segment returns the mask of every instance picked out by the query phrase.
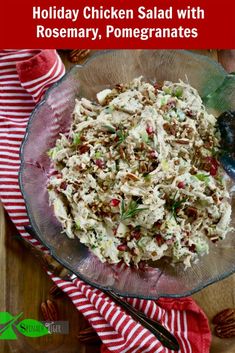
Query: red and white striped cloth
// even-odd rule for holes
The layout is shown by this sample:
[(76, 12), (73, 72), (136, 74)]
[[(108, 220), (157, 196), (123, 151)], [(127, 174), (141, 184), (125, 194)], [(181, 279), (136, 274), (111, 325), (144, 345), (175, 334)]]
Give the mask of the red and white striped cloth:
[[(24, 135), (29, 116), (36, 103), (40, 100), (46, 89), (64, 74), (64, 67), (55, 50), (0, 50), (0, 197), (4, 206), (21, 235), (29, 240), (36, 246), (40, 246), (37, 240), (33, 238), (24, 230), (24, 226), (29, 224), (23, 199), (18, 185), (19, 151), (21, 141)], [(168, 349), (164, 348), (160, 343), (151, 333), (136, 322), (121, 309), (109, 298), (99, 290), (92, 287), (77, 279), (72, 282), (65, 281), (51, 275), (54, 282), (67, 293), (77, 308), (86, 318), (95, 329), (104, 343), (101, 349), (103, 353), (111, 352), (116, 353), (173, 353)], [(190, 297), (180, 299), (161, 299), (156, 302), (136, 299), (127, 299), (133, 306), (142, 311), (151, 318), (158, 320), (174, 334), (179, 341), (181, 353), (209, 353), (211, 335), (206, 317), (202, 311)]]

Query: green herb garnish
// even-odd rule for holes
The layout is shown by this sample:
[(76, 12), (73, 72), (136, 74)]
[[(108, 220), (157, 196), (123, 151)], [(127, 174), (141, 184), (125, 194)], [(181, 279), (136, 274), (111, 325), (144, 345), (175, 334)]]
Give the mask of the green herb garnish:
[(133, 200), (131, 201), (130, 202), (126, 208), (125, 205), (124, 200), (122, 200), (121, 205), (121, 220), (125, 220), (134, 216), (138, 213), (144, 210), (147, 210), (147, 208), (140, 208), (138, 202)]
[(103, 126), (106, 130), (107, 128), (107, 131), (113, 134), (116, 133), (116, 130), (113, 126), (109, 125), (105, 125)]
[(187, 198), (185, 198), (181, 200), (176, 200), (177, 194), (177, 192), (176, 192), (173, 198), (173, 200), (172, 198), (169, 206), (169, 209), (173, 216), (176, 222), (178, 223), (177, 216), (178, 209), (182, 206), (182, 204), (186, 202), (187, 200)]
[(148, 143), (149, 141), (149, 137), (146, 131), (143, 131), (141, 134), (141, 139), (144, 141), (142, 142)]
[(183, 88), (179, 87), (178, 87), (174, 89), (173, 94), (175, 97), (180, 98), (182, 97), (183, 93)]
[(78, 220), (76, 221), (75, 219), (75, 226), (77, 230), (81, 230), (80, 222)]
[(209, 175), (204, 174), (200, 173), (202, 174), (196, 174), (195, 177), (199, 180), (204, 182), (208, 182), (209, 180)]
[(144, 173), (143, 176), (146, 182), (150, 182), (151, 180), (151, 175), (148, 173)]
[(119, 139), (119, 140), (117, 144), (117, 146), (124, 142), (127, 136), (126, 132), (125, 134), (124, 131), (121, 129), (119, 129), (116, 133)]
[(95, 153), (95, 158), (98, 159), (102, 157), (102, 155), (103, 157), (102, 152), (98, 151)]
[(73, 145), (77, 146), (78, 145), (81, 143), (81, 133), (75, 133), (73, 137)]
[(55, 158), (57, 153), (63, 148), (59, 146), (54, 146), (56, 147), (52, 148), (48, 151), (47, 150), (47, 155), (52, 159), (54, 159)]

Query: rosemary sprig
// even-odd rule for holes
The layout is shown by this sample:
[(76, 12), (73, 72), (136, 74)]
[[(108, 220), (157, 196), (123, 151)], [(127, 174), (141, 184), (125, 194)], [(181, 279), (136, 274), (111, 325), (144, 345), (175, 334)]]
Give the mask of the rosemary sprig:
[(104, 125), (103, 127), (109, 132), (112, 134), (116, 134), (118, 138), (118, 142), (117, 142), (116, 146), (118, 146), (125, 141), (125, 140), (128, 135), (128, 134), (124, 132), (122, 128), (119, 128), (117, 131), (113, 126), (109, 125)]
[(109, 125), (105, 125), (103, 126), (106, 130), (107, 128), (107, 131), (113, 134), (116, 133), (116, 130), (113, 126)]
[(119, 129), (116, 133), (119, 139), (118, 143), (117, 141), (117, 146), (118, 146), (125, 141), (125, 140), (127, 136), (126, 132), (125, 134), (124, 131), (121, 129)]
[(121, 220), (125, 220), (134, 216), (138, 213), (144, 210), (147, 210), (147, 208), (143, 208), (139, 207), (139, 205), (137, 201), (131, 200), (126, 208), (125, 209), (125, 205), (124, 200), (122, 200), (121, 205)]
[(178, 201), (176, 200), (177, 194), (177, 192), (176, 192), (172, 200), (170, 201), (172, 201), (170, 205), (170, 211), (172, 214), (176, 222), (178, 223), (177, 216), (177, 211), (180, 206), (181, 208), (181, 205), (187, 201), (187, 198), (181, 199), (183, 200), (178, 200)]

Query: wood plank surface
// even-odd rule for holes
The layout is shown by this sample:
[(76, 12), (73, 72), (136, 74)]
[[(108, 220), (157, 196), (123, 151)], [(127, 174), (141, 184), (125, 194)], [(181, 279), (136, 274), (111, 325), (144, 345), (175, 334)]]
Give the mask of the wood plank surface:
[[(53, 283), (49, 278), (45, 272), (39, 265), (39, 261), (31, 251), (25, 247), (22, 242), (18, 240), (17, 233), (14, 227), (10, 221), (5, 215), (2, 206), (0, 206), (0, 281), (1, 285), (0, 292), (0, 312), (7, 311), (14, 315), (23, 312), (23, 318), (30, 318), (38, 320), (43, 320), (40, 310), (40, 304), (48, 298), (49, 289)], [(84, 353), (99, 353), (99, 347), (90, 346), (86, 346), (80, 343), (76, 336), (79, 330), (88, 326), (83, 317), (77, 310), (69, 298), (65, 297), (56, 300), (59, 314), (59, 320), (68, 321), (69, 325), (69, 334), (64, 335), (60, 334), (47, 335), (40, 338), (27, 338), (19, 334), (17, 340), (7, 341), (0, 340), (0, 353)]]
[[(39, 309), (40, 303), (48, 298), (48, 291), (52, 284), (51, 281), (40, 266), (34, 255), (27, 249), (23, 245), (16, 237), (16, 231), (14, 227), (6, 216), (0, 205), (0, 281), (1, 285), (0, 292), (0, 311), (8, 311), (14, 315), (23, 312), (25, 318), (30, 318), (42, 320)], [(87, 326), (85, 321), (68, 298), (64, 297), (63, 299), (57, 299), (57, 303), (59, 310), (59, 319), (69, 321), (69, 335), (54, 334), (45, 336), (41, 338), (26, 338), (21, 336), (15, 341), (0, 341), (0, 353), (75, 353), (95, 353), (99, 352), (99, 347), (95, 346), (85, 346), (80, 343), (76, 337), (79, 330)], [(211, 285), (193, 296), (208, 316), (210, 323), (213, 316), (219, 311), (228, 307), (235, 307), (235, 274), (218, 283)], [(213, 335), (211, 353), (235, 353), (235, 339), (219, 339)], [(217, 60), (218, 56), (216, 51), (200, 51), (200, 53), (207, 55)], [(62, 56), (67, 68), (71, 66), (68, 62), (63, 52)]]

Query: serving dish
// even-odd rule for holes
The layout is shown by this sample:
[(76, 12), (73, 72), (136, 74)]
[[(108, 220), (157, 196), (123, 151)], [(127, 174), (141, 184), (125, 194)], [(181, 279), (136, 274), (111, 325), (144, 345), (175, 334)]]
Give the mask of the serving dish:
[[(226, 110), (235, 108), (235, 77), (226, 73), (221, 66), (205, 57), (184, 51), (166, 50), (150, 51), (146, 50), (126, 51), (104, 51), (87, 61), (84, 66), (76, 66), (48, 91), (43, 101), (35, 109), (30, 119), (25, 138), (22, 144), (21, 151), (20, 183), (31, 224), (41, 242), (50, 249), (51, 253), (56, 259), (82, 279), (91, 284), (100, 288), (110, 289), (121, 295), (153, 299), (162, 296), (175, 297), (189, 295), (235, 271), (234, 249), (235, 243), (234, 237), (230, 233), (225, 240), (215, 245), (211, 243), (209, 255), (203, 257), (189, 269), (185, 270), (183, 265), (178, 264), (174, 267), (164, 262), (158, 264), (145, 270), (140, 270), (120, 265), (103, 264), (80, 243), (78, 239), (72, 240), (61, 234), (61, 227), (48, 203), (48, 196), (46, 188), (50, 165), (47, 152), (53, 145), (60, 132), (66, 132), (70, 126), (75, 97), (82, 96), (93, 100), (97, 92), (105, 88), (114, 86), (117, 82), (127, 82), (142, 74), (148, 82), (168, 80), (175, 82), (180, 79), (189, 81), (191, 85), (197, 88), (207, 107), (217, 115)], [(234, 219), (235, 198), (233, 193), (232, 199), (233, 205), (233, 225)]]

